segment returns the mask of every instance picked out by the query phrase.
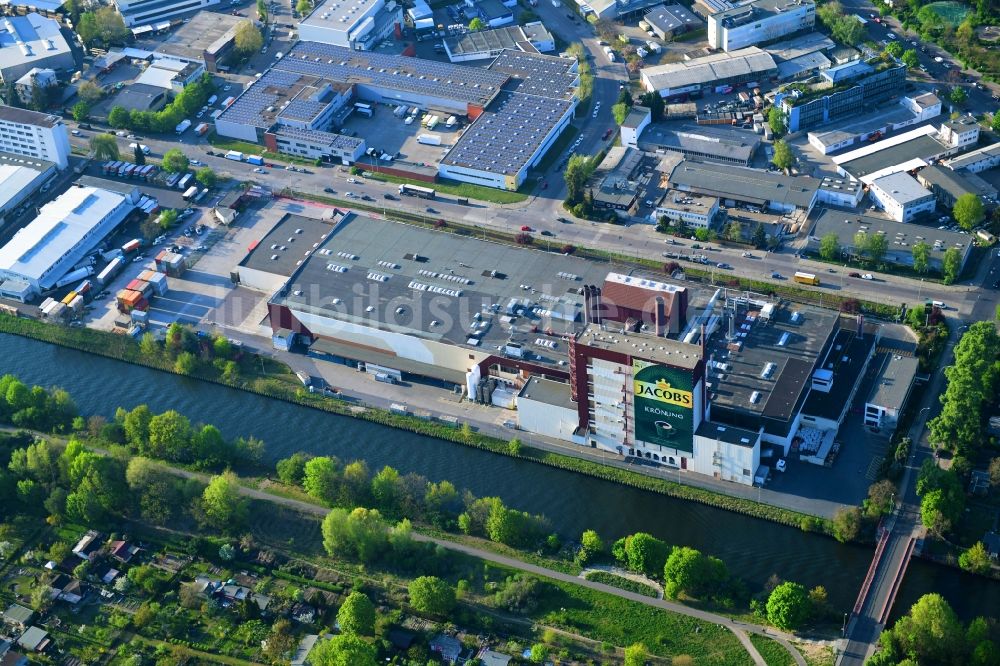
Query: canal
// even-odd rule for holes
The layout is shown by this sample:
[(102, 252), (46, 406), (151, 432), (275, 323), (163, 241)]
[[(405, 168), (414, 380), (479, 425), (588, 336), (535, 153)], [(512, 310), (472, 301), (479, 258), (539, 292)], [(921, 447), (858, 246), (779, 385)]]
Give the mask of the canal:
[[(195, 421), (216, 424), (227, 438), (253, 435), (265, 441), (265, 457), (271, 462), (300, 450), (319, 455), (334, 455), (344, 461), (364, 459), (373, 471), (389, 464), (404, 473), (415, 472), (434, 480), (448, 479), (480, 496), (501, 496), (509, 506), (548, 516), (561, 534), (577, 536), (585, 529), (595, 529), (608, 541), (636, 531), (646, 531), (673, 544), (689, 545), (724, 559), (730, 570), (757, 588), (773, 574), (811, 586), (824, 584), (835, 607), (849, 611), (873, 554), (869, 548), (840, 544), (829, 538), (722, 510), (490, 453), (433, 438), (415, 435), (359, 420), (343, 417), (15, 336), (0, 334), (1, 371), (19, 376), (24, 382), (66, 388), (84, 413), (111, 417), (118, 406), (129, 408), (145, 403), (156, 412), (175, 409)], [(925, 562), (914, 562), (900, 595), (899, 609), (905, 609), (923, 593), (934, 590), (944, 594), (964, 619), (1000, 609), (1000, 585)]]

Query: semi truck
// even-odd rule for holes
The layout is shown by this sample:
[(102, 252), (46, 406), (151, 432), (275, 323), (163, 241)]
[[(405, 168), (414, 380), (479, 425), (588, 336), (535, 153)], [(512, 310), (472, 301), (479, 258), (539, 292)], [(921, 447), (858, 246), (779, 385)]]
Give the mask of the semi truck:
[(418, 143), (428, 145), (441, 146), (441, 138), (439, 135), (431, 134), (420, 134), (417, 139)]

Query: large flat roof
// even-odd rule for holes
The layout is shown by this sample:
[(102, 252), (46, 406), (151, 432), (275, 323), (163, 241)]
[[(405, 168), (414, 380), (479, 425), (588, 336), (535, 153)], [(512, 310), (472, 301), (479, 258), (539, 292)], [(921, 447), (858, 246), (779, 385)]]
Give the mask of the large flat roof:
[(336, 223), (334, 220), (324, 220), (288, 213), (262, 238), (254, 245), (252, 249), (239, 265), (245, 267), (286, 277), (290, 277), (304, 261), (306, 251), (323, 242), (332, 232)]
[[(315, 221), (312, 227), (297, 215), (284, 219), (257, 246), (243, 265), (283, 275), (294, 270), (285, 290), (273, 299), (295, 311), (302, 311), (339, 321), (403, 333), (417, 337), (497, 353), (509, 340), (521, 344), (533, 362), (565, 368), (568, 344), (561, 336), (574, 334), (583, 328), (583, 284), (601, 284), (609, 267), (579, 258), (537, 250), (513, 247), (423, 228), (351, 214), (335, 226)], [(271, 249), (272, 243), (287, 249)], [(330, 231), (325, 239), (320, 238), (323, 231)], [(298, 235), (302, 240), (288, 241)]]
[(661, 363), (679, 368), (694, 369), (702, 359), (700, 345), (686, 343), (673, 339), (655, 336), (650, 334), (623, 332), (623, 324), (612, 322), (604, 324), (589, 324), (578, 337), (577, 342), (591, 347), (615, 352), (628, 356)]
[(761, 142), (755, 134), (745, 133), (722, 126), (701, 126), (689, 124), (670, 126), (656, 124), (648, 126), (639, 138), (639, 143), (651, 144), (680, 152), (695, 152), (720, 159), (748, 162)]
[(776, 69), (775, 61), (770, 54), (756, 47), (750, 47), (733, 51), (714, 54), (691, 60), (646, 68), (640, 71), (654, 89), (675, 89), (696, 84), (704, 84), (719, 80), (724, 80), (750, 74), (767, 72)]
[(842, 328), (837, 334), (832, 347), (822, 363), (822, 369), (832, 373), (832, 385), (827, 392), (812, 389), (803, 406), (803, 413), (836, 421), (844, 411), (853, 389), (869, 358), (876, 339), (874, 335), (864, 334), (858, 335), (855, 328)]
[(877, 360), (878, 370), (866, 401), (867, 403), (890, 409), (898, 410), (902, 408), (918, 371), (919, 363), (917, 357), (898, 354), (889, 352)]
[(752, 448), (760, 437), (760, 432), (729, 425), (723, 425), (704, 420), (700, 424), (695, 434), (699, 437), (715, 440), (745, 447)]
[(444, 38), (444, 44), (448, 52), (453, 56), (469, 56), (478, 54), (483, 58), (490, 57), (498, 51), (504, 49), (515, 49), (528, 52), (537, 52), (520, 26), (507, 26), (499, 28), (459, 34)]
[(971, 193), (981, 196), (995, 199), (997, 195), (997, 189), (975, 174), (959, 171), (954, 171), (936, 164), (927, 167), (918, 172), (918, 179), (940, 188), (956, 199), (966, 193)]
[(382, 0), (327, 0), (315, 5), (313, 11), (300, 21), (299, 25), (313, 26), (344, 31), (351, 31), (361, 16), (365, 16), (377, 6), (387, 4)]
[(4, 209), (10, 201), (21, 195), (23, 190), (36, 186), (41, 186), (43, 174), (47, 170), (12, 164), (0, 158), (0, 209)]
[(945, 162), (946, 166), (954, 170), (961, 170), (970, 165), (985, 159), (992, 158), (1000, 159), (1000, 142), (998, 142), (956, 157)]
[(126, 198), (119, 194), (91, 187), (73, 187), (57, 198), (43, 206), (36, 217), (25, 227), (16, 233), (12, 239), (0, 249), (0, 270), (6, 271), (37, 280), (85, 237), (116, 208), (124, 202)]
[(898, 222), (889, 219), (861, 215), (856, 212), (833, 208), (824, 208), (814, 213), (816, 220), (810, 237), (817, 240), (830, 233), (836, 233), (842, 247), (852, 247), (855, 235), (861, 231), (871, 234), (883, 234), (890, 240), (888, 252), (909, 255), (912, 251), (912, 246), (918, 242), (926, 242), (932, 246), (932, 258), (940, 258), (947, 249), (955, 248), (964, 254), (972, 242), (971, 236), (919, 224)]
[(886, 107), (844, 120), (826, 124), (820, 130), (807, 132), (810, 138), (814, 137), (824, 145), (832, 145), (888, 125), (905, 121), (914, 117), (914, 113), (899, 103), (893, 103)]
[(49, 128), (53, 128), (62, 123), (62, 119), (55, 115), (28, 110), (4, 105), (0, 105), (0, 121), (4, 121), (29, 125), (34, 125)]
[(694, 191), (724, 199), (737, 199), (743, 201), (763, 203), (769, 201), (788, 204), (803, 209), (808, 208), (813, 201), (820, 184), (819, 180), (798, 176), (787, 176), (756, 169), (685, 159), (674, 168), (668, 177), (671, 187), (687, 187)]
[(60, 30), (58, 22), (35, 13), (30, 13), (25, 16), (14, 16), (0, 17), (0, 69), (22, 64), (39, 62), (60, 55), (67, 55), (71, 53), (69, 45)]
[(895, 201), (901, 204), (922, 200), (931, 195), (929, 191), (923, 188), (914, 177), (905, 172), (897, 172), (876, 179), (871, 183), (884, 191)]
[(144, 42), (143, 45), (159, 54), (191, 60), (202, 60), (205, 52), (209, 50), (221, 39), (234, 37), (237, 25), (250, 19), (219, 12), (197, 12), (161, 41)]
[(674, 33), (683, 27), (683, 31), (695, 30), (703, 26), (704, 22), (696, 15), (679, 3), (669, 5), (661, 5), (653, 8), (642, 18), (657, 30), (664, 33)]
[(803, 5), (813, 5), (812, 0), (752, 0), (715, 14), (711, 17), (721, 22), (725, 28), (730, 28), (750, 22), (762, 20)]
[(572, 401), (570, 384), (559, 382), (532, 375), (521, 390), (519, 397), (529, 399), (558, 407), (575, 410), (577, 404)]
[(795, 59), (805, 55), (819, 51), (825, 51), (833, 49), (837, 44), (831, 39), (820, 32), (811, 32), (791, 39), (769, 45), (766, 49), (778, 63)]
[(535, 53), (503, 50), (487, 68), (490, 72), (499, 72), (510, 76), (504, 88), (509, 91), (535, 95), (547, 98), (565, 100), (573, 99), (579, 78), (577, 60)]
[(706, 354), (713, 359), (707, 370), (714, 404), (737, 411), (786, 420), (792, 416), (795, 407), (811, 379), (811, 375), (821, 353), (839, 326), (839, 315), (836, 311), (800, 304), (776, 304), (769, 318), (761, 316), (765, 300), (735, 299), (734, 339), (729, 338), (728, 322), (723, 322), (706, 343)]
[(950, 150), (933, 138), (938, 133), (932, 125), (925, 125), (833, 157), (834, 163), (855, 178), (860, 179), (900, 165), (908, 165), (916, 161), (923, 161), (931, 157), (935, 157)]
[(504, 92), (497, 99), (462, 135), (440, 162), (445, 164), (512, 176), (520, 172), (554, 128), (566, 115), (572, 106), (572, 101), (547, 98), (533, 95)]

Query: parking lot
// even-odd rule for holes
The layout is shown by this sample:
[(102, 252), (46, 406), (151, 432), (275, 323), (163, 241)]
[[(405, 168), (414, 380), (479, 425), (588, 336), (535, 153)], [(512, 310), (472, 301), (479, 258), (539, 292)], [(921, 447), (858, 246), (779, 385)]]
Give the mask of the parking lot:
[[(373, 115), (370, 119), (356, 112), (349, 115), (344, 126), (346, 130), (366, 139), (367, 145), (388, 153), (403, 162), (436, 167), (447, 150), (457, 142), (461, 134), (458, 124), (451, 128), (446, 127), (446, 122), (451, 113), (445, 111), (422, 109), (412, 123), (407, 125), (402, 118), (396, 117), (393, 113), (394, 107), (382, 104), (372, 104)], [(438, 125), (432, 130), (420, 124), (420, 120), (423, 112), (429, 112), (441, 119)], [(417, 139), (420, 134), (430, 134), (440, 137), (441, 145), (431, 145), (419, 143)], [(359, 166), (363, 166), (367, 158), (363, 156), (358, 161)]]

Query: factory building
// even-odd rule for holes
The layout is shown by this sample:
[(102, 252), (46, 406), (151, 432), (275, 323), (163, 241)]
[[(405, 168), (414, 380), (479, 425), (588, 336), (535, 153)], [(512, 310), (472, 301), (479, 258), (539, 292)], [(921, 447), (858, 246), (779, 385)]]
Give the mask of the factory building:
[(717, 53), (685, 61), (644, 68), (639, 71), (643, 87), (648, 92), (657, 91), (663, 99), (698, 94), (705, 90), (717, 90), (721, 92), (739, 86), (751, 88), (774, 77), (777, 72), (777, 66), (770, 54), (754, 46), (725, 53)]
[(43, 206), (36, 217), (0, 249), (0, 296), (27, 302), (56, 287), (61, 279), (81, 263), (87, 255), (123, 222), (134, 209), (134, 201), (124, 195), (92, 187), (72, 187), (59, 197)]
[(665, 41), (671, 40), (675, 37), (688, 32), (698, 30), (704, 27), (704, 22), (683, 5), (677, 4), (656, 6), (644, 15), (643, 19), (658, 38)]
[(964, 171), (970, 173), (978, 173), (996, 168), (1000, 165), (1000, 143), (995, 143), (990, 145), (945, 161), (944, 165), (955, 171)]
[(324, 221), (287, 214), (232, 271), (233, 282), (268, 294), (269, 323), (280, 346), (299, 339), (314, 359), (354, 366), (381, 381), (435, 382), (458, 387), (470, 400), (516, 411), (521, 429), (745, 485), (759, 482), (767, 447), (785, 455), (795, 446), (816, 462), (829, 457), (835, 433), (874, 349), (876, 333), (852, 319), (843, 328), (838, 312), (777, 302), (761, 296), (726, 290), (703, 293), (641, 275), (615, 273), (598, 264), (569, 256), (495, 244), (347, 213)]
[(147, 46), (153, 53), (153, 59), (171, 59), (203, 66), (206, 71), (213, 73), (225, 70), (226, 64), (234, 50), (237, 27), (248, 20), (244, 17), (214, 12), (199, 12), (171, 32), (163, 40)]
[(888, 436), (894, 431), (914, 384), (919, 365), (918, 359), (912, 356), (897, 354), (890, 351), (881, 358), (866, 400), (864, 412), (864, 425), (874, 432), (881, 432)]
[(57, 172), (56, 166), (51, 162), (4, 153), (0, 153), (0, 229), (5, 225), (8, 216), (24, 202), (38, 191), (56, 176)]
[(815, 179), (798, 176), (792, 176), (752, 169), (689, 159), (685, 159), (675, 163), (665, 162), (664, 177), (670, 187), (680, 192), (689, 192), (717, 198), (727, 207), (746, 205), (781, 213), (799, 212), (807, 216), (817, 201), (819, 184)]
[(54, 163), (61, 170), (68, 167), (71, 150), (68, 131), (63, 121), (59, 116), (6, 106), (0, 104), (0, 152), (17, 154)]
[(898, 222), (911, 222), (920, 215), (929, 214), (935, 210), (936, 202), (933, 194), (922, 187), (914, 177), (905, 172), (900, 171), (874, 179), (870, 184), (869, 192), (873, 201), (888, 214), (890, 218)]
[(400, 36), (403, 25), (403, 6), (394, 0), (327, 0), (316, 5), (311, 13), (299, 22), (299, 38), (304, 41), (310, 41), (333, 45), (355, 50), (371, 50), (379, 43), (387, 38)]
[(810, 0), (753, 0), (747, 3), (710, 15), (708, 19), (708, 40), (712, 48), (728, 52), (779, 39), (785, 36), (806, 30), (811, 30), (815, 24), (815, 3)]
[(496, 58), (506, 49), (531, 53), (545, 53), (555, 50), (554, 38), (541, 22), (536, 21), (522, 26), (513, 26), (460, 34), (447, 37), (443, 40), (444, 52), (452, 63)]
[(0, 76), (4, 84), (10, 85), (34, 69), (48, 69), (68, 72), (74, 69), (75, 61), (70, 47), (60, 29), (58, 21), (44, 17), (36, 13), (29, 13), (23, 16), (10, 16), (0, 17)]

